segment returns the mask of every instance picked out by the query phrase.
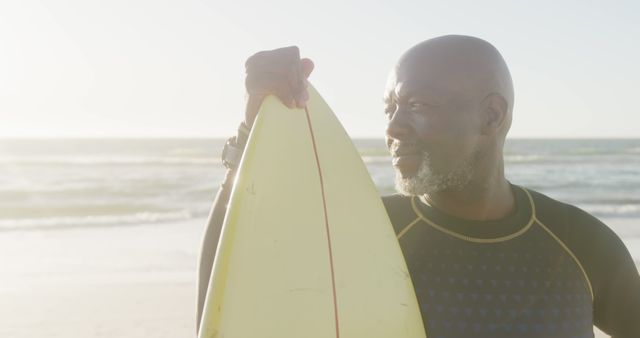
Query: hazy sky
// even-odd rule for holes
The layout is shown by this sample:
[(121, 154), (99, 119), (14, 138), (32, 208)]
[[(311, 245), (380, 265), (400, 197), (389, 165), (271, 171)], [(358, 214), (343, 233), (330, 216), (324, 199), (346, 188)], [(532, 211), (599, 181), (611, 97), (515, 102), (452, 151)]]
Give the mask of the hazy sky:
[(402, 52), (419, 41), (445, 34), (465, 34), (481, 37), (493, 43), (501, 51), (512, 71), (517, 96), (511, 137), (640, 137), (640, 63), (640, 1), (392, 1), (276, 1), (112, 0), (98, 1), (86, 0), (0, 0), (0, 136), (70, 136), (113, 137), (186, 136), (209, 137), (232, 135), (242, 116), (244, 91), (244, 60), (255, 51), (294, 44), (300, 46), (302, 54), (317, 63), (311, 78), (352, 136), (383, 136), (385, 123), (381, 98), (387, 72)]

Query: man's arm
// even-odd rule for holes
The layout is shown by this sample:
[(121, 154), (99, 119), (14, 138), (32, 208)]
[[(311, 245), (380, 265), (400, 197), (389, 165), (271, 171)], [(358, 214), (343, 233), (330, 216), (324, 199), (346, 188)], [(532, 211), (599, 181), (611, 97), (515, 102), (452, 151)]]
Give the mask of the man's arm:
[(225, 179), (218, 191), (209, 215), (207, 224), (204, 233), (198, 267), (196, 324), (197, 331), (199, 331), (201, 319), (204, 308), (204, 304), (209, 283), (214, 259), (223, 223), (235, 173), (233, 170), (228, 170)]
[(593, 216), (578, 208), (567, 204), (561, 203), (541, 194), (530, 190), (536, 204), (536, 217), (550, 229), (567, 247), (581, 264), (585, 271), (593, 292), (593, 322), (601, 330), (614, 338), (627, 338), (640, 337), (640, 276), (632, 257), (619, 236), (605, 224)]
[(614, 338), (629, 338), (640, 337), (640, 276), (633, 259), (623, 242), (611, 229), (599, 220), (578, 208), (569, 205), (566, 224), (570, 225), (562, 235), (568, 246), (582, 263), (593, 289), (593, 316), (594, 324), (600, 329)]
[(594, 285), (594, 324), (614, 338), (629, 338), (640, 337), (640, 276), (634, 261), (624, 244), (612, 231), (608, 232), (602, 232), (600, 239), (601, 244), (596, 244), (592, 247), (598, 254), (601, 266), (599, 268), (601, 275), (598, 285)]

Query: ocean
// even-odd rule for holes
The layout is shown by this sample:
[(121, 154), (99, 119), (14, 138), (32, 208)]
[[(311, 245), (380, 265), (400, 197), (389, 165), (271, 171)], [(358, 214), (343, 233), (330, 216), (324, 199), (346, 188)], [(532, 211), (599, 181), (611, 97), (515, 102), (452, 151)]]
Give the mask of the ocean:
[[(219, 139), (0, 139), (0, 231), (20, 231), (52, 229), (70, 227), (123, 226), (195, 219), (205, 220), (225, 171), (220, 162), (220, 153), (225, 140)], [(511, 182), (537, 190), (552, 197), (578, 206), (605, 221), (621, 221), (639, 229), (640, 211), (640, 139), (624, 140), (587, 139), (575, 140), (531, 139), (509, 139), (505, 148), (506, 174)], [(394, 174), (383, 139), (355, 139), (355, 143), (380, 193), (389, 194), (394, 192), (393, 183)], [(631, 234), (640, 236), (636, 229), (629, 229)]]

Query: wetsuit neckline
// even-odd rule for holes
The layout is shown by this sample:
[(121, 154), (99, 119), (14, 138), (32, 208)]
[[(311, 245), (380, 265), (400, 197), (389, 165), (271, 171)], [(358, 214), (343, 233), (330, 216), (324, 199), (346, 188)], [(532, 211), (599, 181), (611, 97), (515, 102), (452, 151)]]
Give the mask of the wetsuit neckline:
[(474, 242), (488, 243), (504, 241), (514, 238), (525, 232), (534, 223), (534, 207), (532, 199), (529, 194), (524, 188), (510, 184), (511, 188), (515, 198), (515, 210), (509, 215), (501, 219), (482, 221), (465, 219), (453, 216), (423, 202), (415, 196), (413, 196), (411, 202), (415, 213), (425, 222), (436, 229), (463, 240)]

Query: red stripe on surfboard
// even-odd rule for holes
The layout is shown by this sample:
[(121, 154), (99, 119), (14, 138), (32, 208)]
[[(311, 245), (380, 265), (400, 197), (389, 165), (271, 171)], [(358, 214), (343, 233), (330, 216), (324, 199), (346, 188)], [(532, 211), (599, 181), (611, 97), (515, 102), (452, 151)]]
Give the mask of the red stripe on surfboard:
[(316, 145), (315, 138), (308, 109), (305, 106), (305, 111), (310, 132), (315, 157), (319, 175), (320, 185), (323, 205), (324, 213), (325, 225), (327, 236), (329, 259), (331, 271), (331, 277), (333, 293), (334, 312), (336, 331), (336, 338), (340, 337), (338, 313), (336, 290), (334, 267), (333, 260), (331, 240), (326, 201), (323, 178)]

